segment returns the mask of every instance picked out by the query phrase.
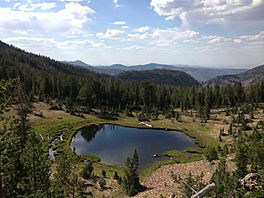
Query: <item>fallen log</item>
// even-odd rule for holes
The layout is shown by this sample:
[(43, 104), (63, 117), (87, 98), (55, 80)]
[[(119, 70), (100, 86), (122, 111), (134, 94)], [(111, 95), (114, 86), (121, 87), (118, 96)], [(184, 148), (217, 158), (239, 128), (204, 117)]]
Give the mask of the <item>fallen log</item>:
[(208, 185), (207, 186), (195, 194), (190, 197), (192, 198), (202, 198), (203, 197), (215, 188), (215, 184), (213, 183)]

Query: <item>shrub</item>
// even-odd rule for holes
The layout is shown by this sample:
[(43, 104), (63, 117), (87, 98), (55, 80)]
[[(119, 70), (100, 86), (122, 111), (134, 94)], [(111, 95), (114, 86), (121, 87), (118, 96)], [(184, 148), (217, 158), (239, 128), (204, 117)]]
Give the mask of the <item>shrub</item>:
[(208, 147), (205, 154), (207, 159), (210, 161), (217, 160), (218, 158), (217, 149), (216, 151), (215, 147)]
[(118, 180), (119, 177), (117, 172), (115, 170), (113, 177), (114, 180)]
[(141, 112), (138, 116), (138, 121), (148, 121), (148, 119), (146, 115), (147, 114), (142, 113)]
[(102, 170), (102, 176), (105, 177), (106, 177), (106, 171), (104, 170)]
[(104, 189), (106, 185), (106, 180), (104, 178), (100, 178), (99, 183), (101, 189)]
[(83, 169), (81, 173), (81, 174), (83, 178), (88, 180), (89, 179), (92, 177), (94, 168), (93, 167), (91, 162), (89, 162)]

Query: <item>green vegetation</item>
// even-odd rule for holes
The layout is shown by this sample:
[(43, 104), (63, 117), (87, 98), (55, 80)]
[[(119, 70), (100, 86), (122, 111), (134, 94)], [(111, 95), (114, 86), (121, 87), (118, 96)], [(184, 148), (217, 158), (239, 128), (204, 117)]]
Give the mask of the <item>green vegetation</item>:
[(94, 170), (93, 166), (91, 162), (87, 162), (89, 163), (85, 164), (85, 166), (82, 171), (81, 174), (83, 178), (88, 180), (89, 179), (93, 176), (93, 170)]
[(149, 81), (158, 84), (172, 85), (179, 86), (188, 87), (195, 86), (199, 85), (199, 82), (193, 78), (193, 77), (186, 73), (181, 71), (168, 70), (162, 69), (154, 69), (156, 70), (140, 71), (129, 71), (123, 72), (118, 75), (118, 78), (125, 80), (136, 81)]
[(205, 154), (206, 158), (210, 161), (217, 160), (218, 159), (218, 155), (217, 151), (215, 147), (208, 147)]
[[(223, 86), (204, 86), (182, 87), (158, 84), (150, 82), (139, 82), (123, 81), (109, 76), (96, 74), (85, 69), (63, 64), (45, 57), (26, 52), (0, 42), (0, 179), (0, 197), (79, 197), (85, 190), (85, 182), (93, 183), (92, 178), (99, 178), (98, 182), (102, 191), (108, 185), (108, 178), (114, 178), (117, 185), (121, 183), (127, 194), (131, 196), (143, 190), (138, 177), (143, 179), (162, 165), (180, 163), (186, 163), (203, 159), (203, 153), (209, 161), (217, 160), (218, 166), (211, 181), (216, 183), (217, 188), (210, 194), (214, 197), (230, 197), (233, 192), (236, 197), (263, 197), (264, 158), (263, 153), (264, 132), (263, 115), (259, 116), (259, 108), (263, 110), (264, 94), (264, 81), (244, 87), (239, 83)], [(153, 164), (139, 174), (137, 153), (127, 160), (125, 169), (100, 163), (98, 157), (89, 155), (77, 156), (69, 147), (72, 138), (76, 130), (90, 124), (110, 123), (134, 127), (147, 127), (138, 121), (147, 121), (152, 128), (179, 130), (194, 138), (202, 148), (189, 148), (183, 152), (172, 150), (164, 152), (170, 158)], [(257, 182), (258, 188), (250, 189), (247, 185), (236, 186), (236, 182), (249, 173), (256, 173), (261, 178)], [(52, 140), (62, 135), (63, 140), (59, 140), (56, 144), (55, 162), (48, 161), (47, 155)], [(38, 108), (34, 111), (34, 105), (45, 104), (49, 109)], [(231, 161), (235, 162), (233, 170), (228, 170), (228, 165)], [(214, 114), (215, 109), (222, 109)], [(229, 156), (233, 156), (233, 160), (229, 160)], [(190, 176), (189, 181), (193, 181)]]
[[(164, 152), (164, 155), (168, 156), (170, 159), (159, 161), (155, 163), (152, 164), (140, 172), (140, 179), (142, 180), (148, 177), (153, 172), (159, 168), (163, 165), (166, 165), (180, 163), (186, 163), (196, 161), (203, 159), (202, 155), (198, 153), (188, 152), (183, 152), (176, 150), (170, 150)], [(195, 150), (193, 147), (191, 150)]]
[(125, 190), (127, 195), (132, 196), (133, 196), (139, 192), (144, 190), (144, 187), (140, 184), (139, 179), (138, 172), (139, 161), (139, 157), (136, 150), (135, 150), (132, 158), (129, 158), (129, 156), (125, 162), (126, 169), (125, 167), (125, 177), (124, 175), (122, 184)]

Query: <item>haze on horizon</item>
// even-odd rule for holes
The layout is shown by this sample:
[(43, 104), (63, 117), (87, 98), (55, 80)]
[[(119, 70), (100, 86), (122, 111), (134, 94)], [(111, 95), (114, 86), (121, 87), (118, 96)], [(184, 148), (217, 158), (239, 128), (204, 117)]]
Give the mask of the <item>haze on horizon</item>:
[(117, 63), (131, 65), (150, 63), (198, 65), (216, 67), (222, 66), (239, 67), (251, 67), (260, 65), (264, 63), (264, 0), (139, 0), (30, 0), (1, 0), (0, 5), (0, 40), (35, 53), (45, 55), (58, 60), (81, 60), (92, 65), (109, 65)]

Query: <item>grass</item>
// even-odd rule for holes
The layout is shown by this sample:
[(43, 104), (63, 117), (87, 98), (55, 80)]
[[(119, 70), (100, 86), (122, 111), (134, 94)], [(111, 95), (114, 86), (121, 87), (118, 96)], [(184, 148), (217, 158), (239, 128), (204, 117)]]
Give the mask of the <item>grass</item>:
[(117, 172), (118, 175), (124, 177), (125, 174), (123, 169), (119, 167), (110, 165), (103, 164), (101, 163), (96, 163), (98, 164), (94, 164), (94, 173), (97, 175), (102, 175), (102, 171), (105, 170), (106, 172), (106, 176), (109, 177), (113, 178), (115, 172)]
[[(167, 165), (181, 163), (187, 163), (195, 161), (198, 161), (203, 159), (202, 155), (200, 153), (196, 153), (184, 152), (177, 150), (169, 150), (164, 152), (164, 155), (168, 156), (170, 159), (160, 161), (152, 164), (140, 172), (140, 179), (143, 180), (149, 176), (152, 174), (150, 173), (152, 173), (163, 165)], [(194, 151), (197, 148), (190, 148), (190, 150)], [(196, 151), (198, 151), (197, 149)]]
[(187, 147), (185, 150), (185, 152), (191, 153), (195, 153), (202, 154), (205, 152), (205, 149), (198, 147), (197, 148), (191, 147)]

